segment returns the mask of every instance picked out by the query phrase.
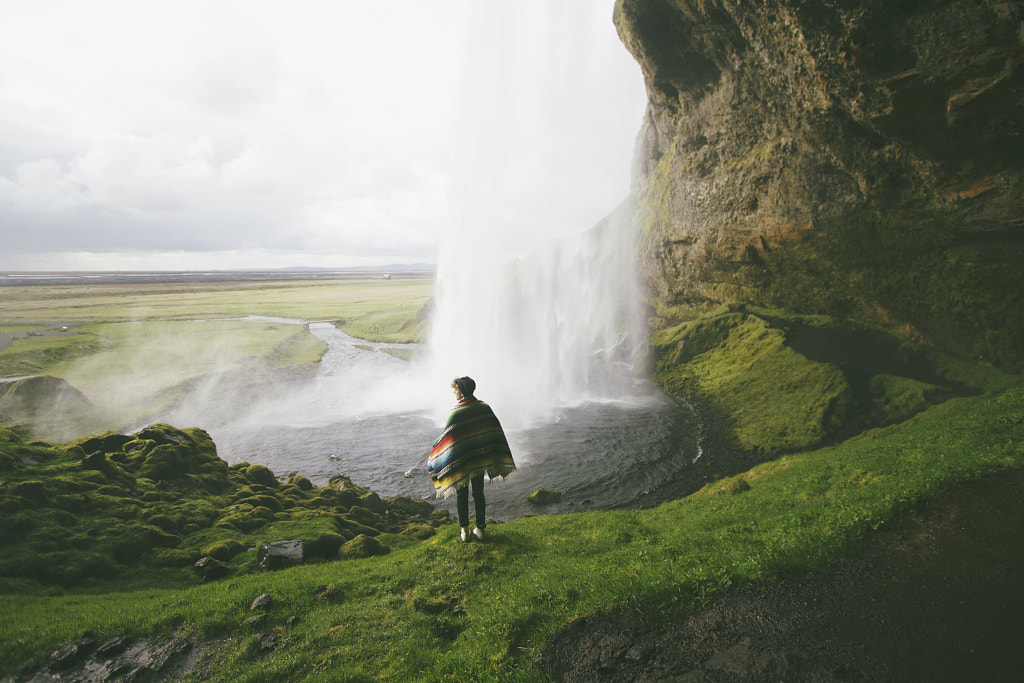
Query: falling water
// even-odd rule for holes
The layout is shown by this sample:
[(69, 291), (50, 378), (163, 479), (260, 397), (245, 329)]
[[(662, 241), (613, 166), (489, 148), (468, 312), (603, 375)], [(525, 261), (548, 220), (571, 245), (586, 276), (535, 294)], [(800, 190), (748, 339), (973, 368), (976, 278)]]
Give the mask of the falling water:
[[(452, 377), (469, 374), (477, 380), (477, 395), (492, 404), (507, 430), (519, 471), (488, 494), (488, 517), (505, 521), (532, 511), (526, 495), (541, 486), (559, 490), (563, 500), (543, 513), (647, 505), (694, 490), (705, 475), (691, 465), (701, 454), (699, 426), (692, 411), (659, 395), (641, 371), (647, 331), (634, 271), (634, 208), (627, 198), (633, 132), (639, 128), (644, 101), (640, 73), (612, 32), (610, 6), (585, 0), (472, 3), (462, 114), (455, 127), (458, 132), (450, 225), (440, 252), (432, 331), (426, 360), (408, 363), (387, 355), (384, 346), (355, 340), (330, 326), (311, 326), (311, 331), (331, 346), (314, 381), (284, 390), (274, 387), (247, 394), (244, 415), (218, 420), (209, 405), (238, 405), (229, 399), (208, 400), (192, 409), (213, 435), (225, 460), (264, 463), (280, 475), (296, 470), (320, 484), (340, 473), (382, 494), (432, 498), (433, 486), (424, 471), (426, 456), (453, 399), (447, 385)], [(621, 184), (608, 183), (608, 166), (622, 169)]]
[[(632, 206), (627, 201), (612, 211), (628, 190), (629, 159), (621, 159), (621, 196), (600, 196), (609, 215), (594, 228), (572, 205), (595, 206), (593, 193), (605, 190), (592, 175), (590, 148), (607, 144), (598, 114), (612, 108), (628, 109), (628, 94), (642, 100), (638, 73), (617, 72), (602, 56), (609, 46), (598, 39), (612, 40), (610, 9), (591, 2), (527, 3), (475, 3), (465, 81), (468, 93), (463, 100), (452, 217), (440, 256), (431, 346), (437, 381), (468, 373), (478, 381), (478, 394), (493, 404), (506, 423), (520, 425), (548, 419), (555, 408), (587, 402), (628, 398), (646, 390), (635, 374), (645, 341), (644, 319), (634, 275)], [(630, 90), (622, 81), (630, 75), (635, 79)], [(637, 105), (635, 127), (641, 122)]]

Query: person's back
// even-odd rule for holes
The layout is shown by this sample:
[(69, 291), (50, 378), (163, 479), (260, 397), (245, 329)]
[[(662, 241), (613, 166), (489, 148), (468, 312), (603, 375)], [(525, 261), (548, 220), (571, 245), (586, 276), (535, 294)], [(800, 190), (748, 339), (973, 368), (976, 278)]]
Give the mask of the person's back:
[(458, 402), (449, 415), (442, 433), (434, 443), (428, 462), (428, 469), (438, 495), (444, 498), (456, 493), (462, 541), (468, 540), (468, 493), (472, 486), (476, 515), (476, 529), (473, 534), (482, 540), (486, 523), (485, 510), (486, 506), (483, 489), (485, 475), (491, 480), (511, 474), (516, 468), (506, 437), (499, 421), (488, 404), (474, 397), (475, 383), (470, 377), (461, 377), (452, 381), (452, 387)]

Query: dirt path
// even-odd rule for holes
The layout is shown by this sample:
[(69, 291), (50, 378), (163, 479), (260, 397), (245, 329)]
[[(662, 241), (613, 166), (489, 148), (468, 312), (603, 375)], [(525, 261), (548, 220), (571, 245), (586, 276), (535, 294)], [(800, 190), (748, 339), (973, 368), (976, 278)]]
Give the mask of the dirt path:
[(642, 614), (624, 613), (586, 617), (569, 624), (547, 645), (537, 664), (563, 681), (685, 681), (690, 683), (736, 681), (1024, 681), (1024, 469), (992, 475), (964, 486), (870, 537), (858, 556), (826, 571), (771, 584), (756, 585), (732, 592), (703, 610), (653, 629)]

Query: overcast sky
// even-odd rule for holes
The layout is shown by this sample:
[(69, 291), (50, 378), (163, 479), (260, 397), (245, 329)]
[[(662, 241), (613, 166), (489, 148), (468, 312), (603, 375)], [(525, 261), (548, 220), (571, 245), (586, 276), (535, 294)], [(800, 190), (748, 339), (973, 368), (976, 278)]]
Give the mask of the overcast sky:
[(452, 221), (469, 214), (509, 253), (527, 252), (547, 236), (586, 230), (628, 194), (632, 153), (645, 102), (640, 70), (614, 34), (611, 0), (466, 0), (310, 1), (210, 0), (0, 0), (0, 270), (220, 269), (434, 262)]

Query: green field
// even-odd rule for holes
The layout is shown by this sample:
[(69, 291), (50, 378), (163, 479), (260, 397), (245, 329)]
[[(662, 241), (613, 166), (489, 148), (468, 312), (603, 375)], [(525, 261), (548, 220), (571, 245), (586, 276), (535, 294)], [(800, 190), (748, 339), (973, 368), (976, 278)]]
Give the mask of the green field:
[(0, 348), (0, 377), (51, 376), (66, 380), (107, 415), (106, 427), (114, 428), (160, 409), (196, 380), (220, 373), (269, 373), (311, 369), (327, 348), (305, 326), (249, 317), (331, 322), (350, 335), (373, 341), (408, 343), (423, 340), (426, 330), (424, 307), (432, 296), (433, 279), (423, 277), (391, 280), (365, 279), (205, 283), (201, 284), (83, 285), (0, 288), (0, 323), (4, 334), (16, 335), (6, 348)]
[(182, 320), (262, 316), (310, 320), (349, 321), (407, 312), (410, 317), (431, 298), (433, 287), (433, 278), (402, 278), (390, 280), (362, 279), (203, 283), (199, 284), (85, 285), (14, 287), (0, 288), (0, 326), (37, 324), (46, 322), (83, 323), (133, 322), (152, 320)]

